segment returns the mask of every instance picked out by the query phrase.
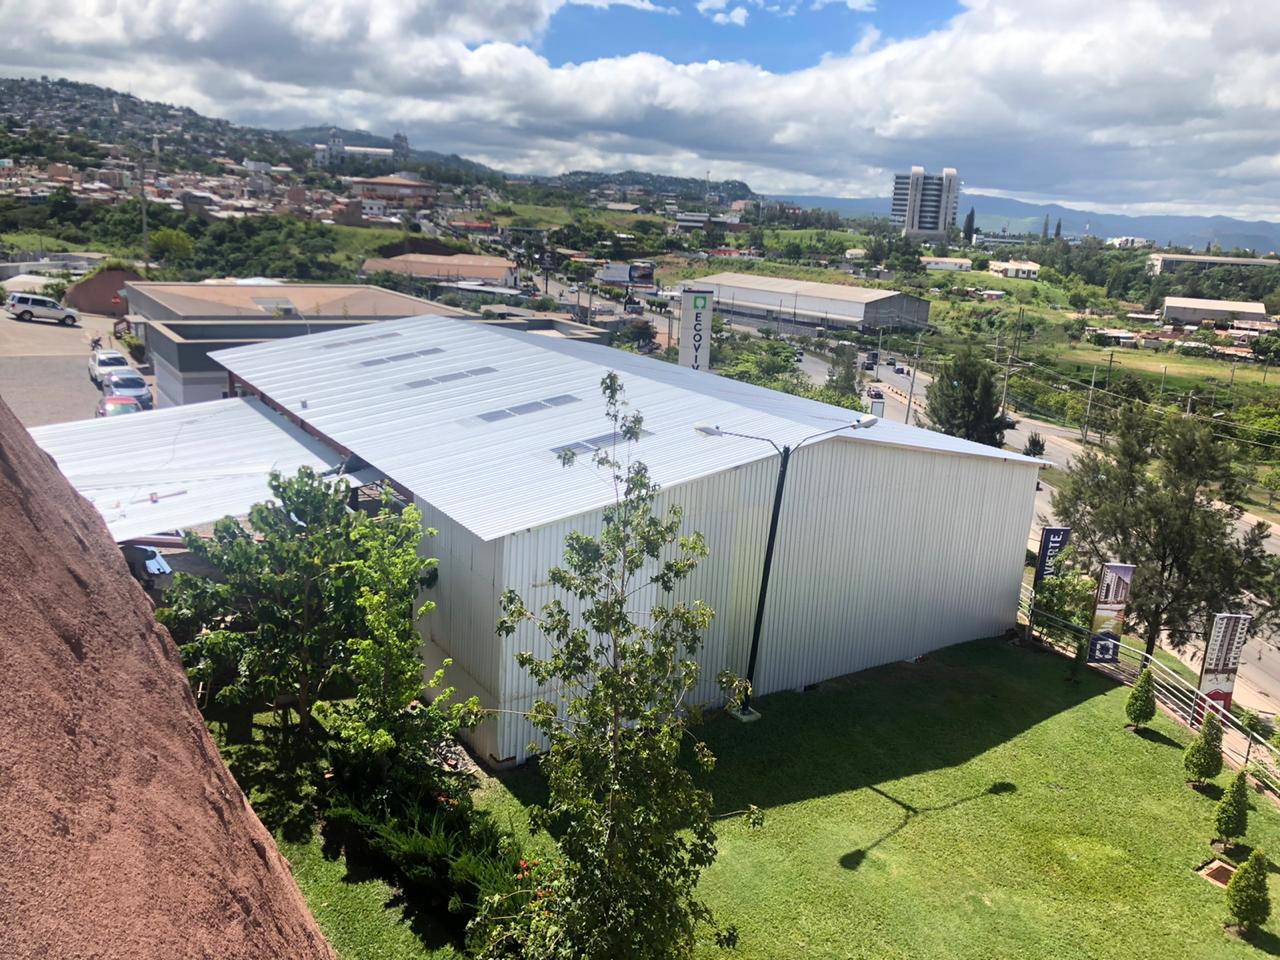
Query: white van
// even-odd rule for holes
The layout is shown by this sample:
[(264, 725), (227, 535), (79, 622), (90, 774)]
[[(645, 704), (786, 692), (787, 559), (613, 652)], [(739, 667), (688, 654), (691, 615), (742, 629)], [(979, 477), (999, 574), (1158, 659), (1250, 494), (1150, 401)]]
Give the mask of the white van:
[(66, 325), (73, 325), (78, 322), (79, 316), (76, 310), (61, 305), (53, 299), (39, 295), (23, 293), (11, 293), (5, 301), (5, 311), (20, 320), (27, 321), (34, 319), (53, 320)]

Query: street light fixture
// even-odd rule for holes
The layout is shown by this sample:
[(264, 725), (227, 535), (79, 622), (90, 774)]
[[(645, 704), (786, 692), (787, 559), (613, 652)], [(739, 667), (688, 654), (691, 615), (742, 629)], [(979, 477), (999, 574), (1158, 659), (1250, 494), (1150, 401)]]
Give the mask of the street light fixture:
[(781, 507), (790, 457), (795, 450), (812, 440), (847, 429), (867, 429), (878, 423), (879, 417), (869, 415), (805, 437), (793, 445), (779, 445), (770, 438), (724, 430), (710, 424), (697, 424), (694, 428), (696, 432), (711, 437), (735, 437), (769, 443), (780, 456), (780, 461), (761, 577), (746, 676), (748, 687), (740, 710), (734, 714), (740, 720), (749, 721), (758, 719), (759, 713), (751, 708), (751, 694), (758, 657), (759, 647)]

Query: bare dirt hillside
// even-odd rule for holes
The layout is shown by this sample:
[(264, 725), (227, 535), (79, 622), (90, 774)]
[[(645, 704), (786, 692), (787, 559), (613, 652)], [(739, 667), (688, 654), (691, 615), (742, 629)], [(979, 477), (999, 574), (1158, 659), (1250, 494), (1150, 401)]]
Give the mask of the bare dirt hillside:
[(201, 719), (169, 636), (156, 622), (96, 511), (72, 489), (4, 404), (0, 402), (0, 958), (171, 960), (190, 958), (299, 960), (334, 957), (308, 912), (286, 863), (219, 757)]

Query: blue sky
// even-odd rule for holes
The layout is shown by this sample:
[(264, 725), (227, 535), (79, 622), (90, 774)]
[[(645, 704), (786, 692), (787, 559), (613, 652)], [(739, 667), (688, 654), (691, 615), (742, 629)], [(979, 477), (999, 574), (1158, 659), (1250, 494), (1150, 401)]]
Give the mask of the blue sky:
[(768, 8), (746, 0), (730, 0), (720, 12), (727, 14), (740, 7), (747, 13), (745, 25), (713, 23), (711, 10), (700, 14), (695, 0), (654, 1), (678, 13), (664, 16), (626, 6), (595, 7), (584, 5), (567, 5), (556, 12), (542, 37), (532, 46), (554, 66), (641, 52), (655, 53), (676, 63), (687, 64), (715, 59), (753, 63), (775, 72), (787, 72), (811, 66), (826, 55), (846, 52), (855, 46), (868, 27), (874, 27), (887, 40), (917, 36), (938, 28), (962, 9), (956, 0), (882, 0), (867, 11), (854, 10), (840, 0), (814, 10), (814, 2), (800, 3), (769, 0)]
[(525, 174), (632, 169), (688, 176), (743, 179), (758, 192), (857, 197), (886, 195), (894, 172), (915, 165), (958, 168), (965, 190), (1116, 212), (1222, 214), (1280, 221), (1280, 3), (1275, 0), (513, 0), (110, 0), (40, 0), (37, 18), (29, 0), (0, 0), (0, 76), (58, 75), (93, 82), (244, 123), (280, 129), (329, 124), (387, 134), (403, 130), (414, 146), (467, 156), (504, 171)]

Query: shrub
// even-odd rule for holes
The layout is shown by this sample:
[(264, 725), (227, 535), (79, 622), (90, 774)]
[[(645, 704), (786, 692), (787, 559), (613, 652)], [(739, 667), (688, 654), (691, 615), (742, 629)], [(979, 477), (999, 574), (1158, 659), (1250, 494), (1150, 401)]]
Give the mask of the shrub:
[(1254, 850), (1244, 864), (1233, 875), (1227, 887), (1227, 906), (1230, 919), (1244, 929), (1250, 929), (1264, 923), (1270, 915), (1270, 904), (1267, 886), (1268, 862), (1261, 850)]
[(1189, 744), (1184, 753), (1184, 768), (1190, 781), (1199, 784), (1218, 775), (1222, 767), (1221, 745), (1222, 739), (1222, 726), (1215, 711), (1206, 708), (1206, 714), (1199, 733), (1195, 739)]
[(1248, 803), (1247, 794), (1247, 776), (1245, 770), (1239, 770), (1216, 807), (1214, 819), (1216, 838), (1225, 842), (1233, 841), (1244, 836), (1247, 829)]
[(1149, 667), (1142, 671), (1129, 694), (1125, 706), (1125, 712), (1129, 721), (1136, 728), (1141, 728), (1152, 720), (1156, 711), (1156, 705), (1153, 676)]
[(1037, 458), (1042, 457), (1045, 451), (1045, 445), (1043, 437), (1037, 432), (1032, 432), (1028, 436), (1022, 452), (1026, 456)]

